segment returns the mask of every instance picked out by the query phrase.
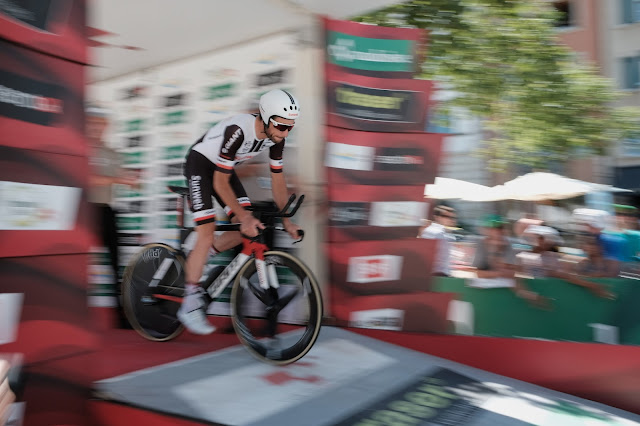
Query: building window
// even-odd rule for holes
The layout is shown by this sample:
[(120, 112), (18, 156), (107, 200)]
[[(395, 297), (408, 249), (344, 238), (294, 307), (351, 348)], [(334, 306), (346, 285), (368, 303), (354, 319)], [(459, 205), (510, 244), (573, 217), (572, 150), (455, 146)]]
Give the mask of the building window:
[(630, 57), (622, 58), (622, 89), (640, 89), (640, 56), (635, 57)]
[(622, 0), (623, 23), (635, 23), (640, 22), (640, 0)]
[(570, 2), (568, 1), (556, 1), (552, 4), (558, 13), (559, 11), (559, 16), (558, 20), (555, 25), (557, 27), (568, 27), (573, 25), (572, 7), (570, 6)]

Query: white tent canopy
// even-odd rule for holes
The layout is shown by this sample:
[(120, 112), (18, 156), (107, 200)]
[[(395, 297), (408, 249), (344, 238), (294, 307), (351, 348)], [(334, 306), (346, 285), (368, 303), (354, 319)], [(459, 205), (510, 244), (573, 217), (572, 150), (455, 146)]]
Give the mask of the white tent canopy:
[(533, 201), (566, 199), (594, 192), (630, 192), (632, 191), (611, 186), (582, 181), (551, 173), (541, 172), (533, 172), (516, 178), (501, 185), (489, 187), (455, 179), (436, 177), (434, 184), (428, 184), (425, 188), (425, 197), (437, 199), (454, 199), (479, 202), (486, 201), (512, 200)]

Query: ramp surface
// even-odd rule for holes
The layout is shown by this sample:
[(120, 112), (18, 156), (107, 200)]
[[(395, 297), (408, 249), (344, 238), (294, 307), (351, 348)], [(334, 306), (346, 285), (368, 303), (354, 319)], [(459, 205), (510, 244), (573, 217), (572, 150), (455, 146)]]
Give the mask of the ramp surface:
[(96, 393), (100, 398), (198, 421), (207, 424), (242, 425), (468, 425), (514, 426), (519, 425), (640, 425), (640, 416), (600, 404), (480, 370), (376, 340), (338, 328), (323, 327), (318, 341), (310, 353), (297, 363), (280, 368), (256, 361), (241, 345), (99, 381), (95, 385)]

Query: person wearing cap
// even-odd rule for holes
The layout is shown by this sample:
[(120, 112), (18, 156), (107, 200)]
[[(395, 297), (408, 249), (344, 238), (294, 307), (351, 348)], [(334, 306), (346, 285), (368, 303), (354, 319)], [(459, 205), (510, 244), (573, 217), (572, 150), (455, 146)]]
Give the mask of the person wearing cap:
[(119, 328), (130, 328), (121, 306), (118, 267), (119, 258), (118, 253), (118, 232), (116, 222), (116, 213), (111, 205), (113, 201), (113, 184), (136, 185), (137, 181), (136, 177), (125, 172), (122, 168), (122, 159), (120, 154), (106, 145), (104, 135), (109, 123), (109, 110), (96, 104), (89, 104), (86, 109), (85, 119), (86, 135), (89, 146), (90, 177), (89, 184), (89, 200), (96, 216), (97, 232), (104, 247), (108, 249), (110, 257), (110, 264), (113, 270), (114, 286), (116, 293)]
[(451, 275), (451, 258), (452, 242), (454, 238), (449, 231), (456, 226), (457, 216), (455, 208), (443, 205), (439, 205), (434, 208), (433, 215), (433, 221), (423, 221), (423, 225), (419, 229), (417, 237), (427, 239), (434, 239), (438, 240), (438, 245), (435, 263), (433, 268), (432, 275), (446, 277)]

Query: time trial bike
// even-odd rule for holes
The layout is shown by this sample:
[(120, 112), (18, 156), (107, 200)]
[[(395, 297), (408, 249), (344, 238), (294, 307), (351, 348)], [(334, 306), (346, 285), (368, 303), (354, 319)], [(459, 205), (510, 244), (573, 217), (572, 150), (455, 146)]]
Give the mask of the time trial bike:
[[(276, 219), (294, 216), (305, 198), (291, 195), (286, 206), (281, 211), (263, 204), (248, 208), (266, 226), (255, 239), (243, 236), (243, 244), (235, 249), (237, 254), (228, 265), (215, 267), (206, 272), (202, 283), (210, 302), (215, 303), (226, 287), (233, 282), (230, 299), (230, 313), (234, 330), (242, 344), (258, 359), (274, 364), (288, 364), (296, 361), (309, 352), (319, 335), (323, 314), (323, 301), (320, 288), (311, 270), (292, 253), (271, 249), (274, 231), (284, 231), (283, 227), (277, 226)], [(142, 246), (125, 268), (122, 284), (122, 295), (125, 314), (133, 327), (141, 336), (154, 341), (168, 341), (179, 335), (184, 330), (176, 315), (184, 294), (184, 262), (189, 249), (188, 242), (193, 228), (185, 226), (185, 207), (189, 194), (187, 187), (168, 186), (171, 191), (181, 196), (178, 208), (180, 235), (180, 248), (162, 243), (152, 243)], [(216, 231), (239, 231), (239, 224), (218, 224)], [(304, 238), (304, 232), (300, 231), (298, 243)]]

